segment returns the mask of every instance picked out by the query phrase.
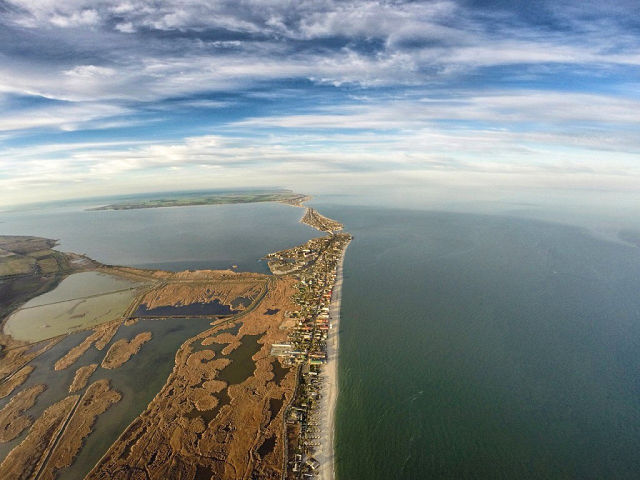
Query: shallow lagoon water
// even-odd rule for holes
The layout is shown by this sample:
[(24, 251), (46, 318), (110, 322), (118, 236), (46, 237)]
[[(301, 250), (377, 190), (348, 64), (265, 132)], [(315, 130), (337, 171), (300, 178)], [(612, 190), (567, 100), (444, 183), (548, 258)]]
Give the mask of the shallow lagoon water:
[(139, 333), (147, 331), (152, 332), (153, 338), (142, 347), (140, 351), (121, 367), (113, 370), (98, 369), (91, 378), (90, 382), (105, 378), (110, 378), (112, 387), (122, 393), (123, 399), (108, 410), (98, 418), (93, 433), (87, 440), (75, 463), (65, 471), (65, 478), (81, 478), (89, 471), (124, 430), (146, 407), (164, 385), (174, 366), (175, 354), (184, 341), (211, 327), (208, 319), (163, 319), (161, 320), (140, 320), (134, 325), (121, 327), (112, 342), (122, 338), (130, 339)]
[(304, 209), (276, 203), (217, 205), (113, 211), (90, 211), (66, 208), (41, 211), (0, 213), (0, 234), (41, 236), (61, 240), (57, 249), (85, 254), (94, 259), (107, 264), (166, 269), (176, 271), (186, 269), (224, 269), (236, 265), (240, 271), (269, 272), (266, 263), (259, 260), (266, 254), (298, 245), (317, 235), (317, 231), (299, 222)]
[(160, 306), (149, 309), (146, 304), (139, 305), (134, 315), (141, 318), (156, 317), (174, 317), (197, 316), (208, 316), (217, 315), (224, 316), (236, 314), (238, 310), (232, 310), (230, 306), (222, 303), (217, 299), (211, 302), (196, 302), (186, 305), (176, 305)]
[(55, 289), (34, 298), (24, 304), (22, 308), (28, 308), (75, 299), (96, 295), (121, 291), (137, 287), (141, 284), (125, 278), (94, 271), (88, 272), (81, 272), (73, 274), (67, 277), (58, 284)]
[(135, 296), (137, 287), (142, 284), (114, 276), (96, 272), (80, 272), (67, 277), (53, 290), (31, 300), (8, 318), (4, 326), (4, 332), (19, 340), (34, 342), (75, 331), (92, 327), (121, 317)]
[[(89, 380), (88, 384), (103, 378), (109, 379), (112, 387), (122, 393), (123, 398), (98, 418), (92, 434), (85, 440), (85, 444), (73, 465), (62, 472), (60, 478), (83, 478), (120, 434), (146, 407), (163, 385), (173, 369), (175, 354), (183, 341), (211, 327), (209, 319), (165, 319), (161, 320), (141, 320), (130, 326), (121, 326), (111, 342), (103, 351), (99, 351), (93, 346), (69, 368), (59, 371), (53, 369), (54, 362), (92, 332), (83, 332), (71, 335), (30, 363), (36, 368), (20, 390), (42, 382), (48, 386), (29, 413), (36, 419), (49, 405), (69, 395), (68, 389), (77, 368), (92, 363), (100, 363), (110, 344), (122, 338), (131, 339), (140, 332), (151, 331), (153, 336), (129, 361), (117, 369), (107, 370), (99, 367)], [(0, 444), (0, 462), (7, 453), (25, 437), (26, 432), (9, 444)], [(0, 408), (9, 400), (1, 399)]]

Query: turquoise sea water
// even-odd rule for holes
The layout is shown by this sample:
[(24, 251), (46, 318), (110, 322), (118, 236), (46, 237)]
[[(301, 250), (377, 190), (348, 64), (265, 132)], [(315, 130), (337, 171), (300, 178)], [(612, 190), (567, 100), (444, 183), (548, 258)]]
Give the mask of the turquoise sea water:
[(599, 240), (578, 228), (506, 217), (327, 206), (322, 213), (341, 220), (355, 237), (346, 255), (340, 339), (339, 394), (337, 417), (337, 470), (339, 479), (451, 479), (595, 479), (638, 478), (640, 441), (640, 248)]
[[(347, 251), (343, 287), (337, 423), (337, 471), (339, 479), (616, 479), (637, 478), (640, 467), (640, 315), (640, 248), (604, 240), (578, 228), (511, 217), (318, 204), (321, 213), (341, 221), (355, 238)], [(63, 211), (65, 221), (46, 215), (0, 216), (0, 233), (43, 235), (61, 239), (62, 249), (84, 252), (106, 263), (163, 266), (175, 268), (218, 267), (236, 264), (248, 270), (264, 268), (257, 260), (265, 253), (300, 243), (316, 233), (297, 223), (302, 210), (280, 205), (236, 205), (149, 210), (98, 212)]]

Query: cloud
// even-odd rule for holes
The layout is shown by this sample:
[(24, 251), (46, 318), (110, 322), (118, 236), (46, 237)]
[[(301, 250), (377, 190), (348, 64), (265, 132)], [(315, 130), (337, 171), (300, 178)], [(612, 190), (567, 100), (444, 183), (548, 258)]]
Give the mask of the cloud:
[[(637, 113), (640, 108), (640, 100), (606, 95), (523, 90), (503, 91), (489, 92), (467, 92), (451, 97), (413, 95), (409, 98), (382, 101), (378, 99), (368, 102), (317, 108), (303, 114), (249, 118), (235, 123), (238, 127), (298, 129), (326, 129), (359, 130), (363, 129), (389, 131), (398, 130), (412, 130), (436, 126), (443, 129), (442, 122), (464, 122), (463, 127), (474, 129), (483, 128), (493, 128), (508, 131), (571, 133), (587, 132), (591, 135), (598, 131), (609, 133), (614, 129), (619, 133), (637, 130), (640, 120)], [(624, 150), (625, 145), (617, 145)], [(639, 142), (632, 142), (637, 147)]]
[(57, 130), (72, 131), (81, 128), (100, 128), (102, 122), (127, 113), (125, 108), (112, 105), (91, 103), (77, 104), (76, 103), (33, 108), (28, 108), (14, 112), (5, 112), (0, 118), (0, 132), (45, 128)]
[[(370, 86), (419, 85), (428, 82), (448, 82), (454, 75), (467, 74), (479, 68), (538, 64), (640, 66), (639, 39), (625, 26), (620, 12), (615, 11), (600, 28), (586, 28), (595, 22), (576, 19), (572, 28), (558, 31), (515, 22), (516, 12), (500, 12), (489, 22), (483, 12), (451, 1), (417, 2), (347, 1), (268, 1), (221, 2), (115, 1), (93, 2), (76, 0), (64, 2), (11, 0), (14, 10), (5, 16), (6, 27), (29, 39), (21, 44), (21, 57), (11, 56), (0, 73), (0, 82), (6, 92), (31, 93), (67, 100), (141, 99), (149, 101), (179, 95), (244, 88), (263, 81), (301, 78), (320, 83)], [(73, 57), (60, 59), (62, 48)], [(51, 52), (51, 56), (40, 58), (43, 52)], [(80, 76), (90, 82), (73, 81)]]
[(546, 176), (595, 175), (636, 178), (640, 97), (633, 81), (640, 68), (637, 4), (624, 0), (611, 7), (602, 2), (540, 1), (532, 8), (528, 2), (325, 0), (235, 0), (170, 2), (166, 0), (4, 0), (0, 20), (0, 163), (3, 185), (12, 195), (35, 184), (52, 191), (69, 182), (124, 182), (118, 175), (146, 178), (151, 185), (170, 171), (195, 181), (213, 172), (228, 179), (244, 170), (246, 178), (327, 175), (374, 175), (388, 170), (398, 176), (411, 172), (422, 175), (529, 175), (537, 181)]
[(78, 65), (72, 69), (62, 72), (66, 75), (73, 78), (85, 80), (98, 77), (112, 77), (116, 74), (116, 70), (112, 68), (103, 67), (92, 65)]

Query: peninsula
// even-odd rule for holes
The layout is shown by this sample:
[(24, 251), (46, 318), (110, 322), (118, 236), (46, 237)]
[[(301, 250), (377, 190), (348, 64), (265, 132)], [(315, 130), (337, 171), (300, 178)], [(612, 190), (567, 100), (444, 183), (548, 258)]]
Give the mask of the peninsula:
[[(83, 256), (55, 251), (55, 241), (33, 237), (0, 237), (0, 288), (10, 294), (3, 296), (0, 343), (0, 387), (7, 399), (0, 402), (0, 477), (27, 479), (64, 478), (64, 471), (75, 463), (100, 417), (129, 400), (127, 391), (118, 391), (118, 372), (145, 357), (163, 337), (149, 332), (153, 322), (205, 322), (209, 325), (184, 341), (177, 350), (173, 370), (151, 402), (119, 433), (85, 479), (233, 479), (237, 478), (328, 479), (333, 477), (333, 411), (337, 392), (336, 375), (337, 340), (342, 259), (351, 238), (341, 224), (302, 204), (308, 197), (288, 192), (254, 201), (279, 201), (306, 209), (300, 220), (325, 234), (299, 246), (266, 256), (272, 275), (209, 270), (172, 272), (103, 265)], [(24, 338), (13, 338), (7, 330), (17, 316), (28, 326), (17, 330)], [(39, 369), (54, 372), (42, 383), (33, 383)], [(60, 327), (46, 317), (54, 311), (67, 333), (59, 334)], [(33, 407), (42, 392), (49, 392), (46, 406)], [(228, 195), (223, 203), (245, 203)], [(100, 316), (91, 316), (94, 309), (100, 310)], [(81, 335), (75, 343), (67, 340)]]

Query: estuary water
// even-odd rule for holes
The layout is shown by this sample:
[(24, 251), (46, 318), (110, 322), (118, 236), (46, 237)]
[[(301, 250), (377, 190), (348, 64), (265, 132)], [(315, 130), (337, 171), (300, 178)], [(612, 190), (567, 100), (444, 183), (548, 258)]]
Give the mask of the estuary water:
[(640, 248), (601, 240), (579, 228), (507, 217), (317, 205), (325, 215), (341, 220), (354, 237), (346, 256), (340, 333), (339, 394), (337, 413), (337, 472), (339, 480), (376, 479), (637, 479), (640, 466)]

